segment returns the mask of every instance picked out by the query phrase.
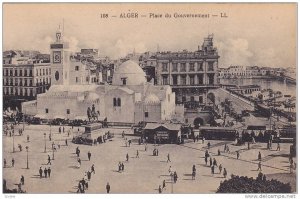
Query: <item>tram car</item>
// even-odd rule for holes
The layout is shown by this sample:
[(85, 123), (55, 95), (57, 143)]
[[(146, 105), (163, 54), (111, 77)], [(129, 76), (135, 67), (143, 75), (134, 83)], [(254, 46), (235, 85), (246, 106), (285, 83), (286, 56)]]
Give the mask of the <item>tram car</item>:
[(234, 129), (226, 127), (199, 127), (199, 134), (200, 138), (204, 138), (203, 137), (207, 140), (230, 140), (234, 141), (235, 139), (239, 137), (239, 132)]

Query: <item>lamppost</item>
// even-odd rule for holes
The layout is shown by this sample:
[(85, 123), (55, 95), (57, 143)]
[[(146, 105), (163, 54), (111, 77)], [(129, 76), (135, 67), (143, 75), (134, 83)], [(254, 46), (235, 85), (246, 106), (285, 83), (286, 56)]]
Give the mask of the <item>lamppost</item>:
[(27, 146), (26, 145), (27, 158), (27, 168), (25, 169), (29, 169), (29, 165), (28, 156), (28, 151), (29, 147)]
[(44, 133), (44, 138), (45, 142), (44, 153), (46, 153), (46, 133)]
[(173, 188), (174, 176), (173, 171), (170, 175), (171, 179), (171, 193), (173, 193)]
[(14, 139), (14, 129), (12, 129), (13, 139), (13, 154), (15, 152)]
[(25, 128), (25, 109), (24, 107), (23, 120), (23, 132)]
[(54, 148), (52, 148), (52, 160), (54, 160)]

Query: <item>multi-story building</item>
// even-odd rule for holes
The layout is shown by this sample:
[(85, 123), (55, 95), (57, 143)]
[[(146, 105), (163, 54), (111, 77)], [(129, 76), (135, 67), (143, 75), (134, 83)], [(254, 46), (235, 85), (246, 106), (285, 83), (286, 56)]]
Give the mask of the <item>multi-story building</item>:
[(219, 87), (218, 74), (218, 62), (219, 56), (217, 50), (213, 45), (213, 36), (211, 35), (204, 39), (204, 41), (200, 49), (198, 46), (198, 50), (193, 52), (189, 52), (185, 50), (180, 52), (160, 52), (150, 58), (148, 64), (156, 64), (155, 69), (155, 78), (154, 82), (159, 85), (170, 85), (172, 89), (176, 94), (176, 104), (188, 104), (188, 102), (193, 102), (199, 104), (205, 104), (207, 101), (207, 94), (209, 89), (213, 89)]
[(46, 92), (49, 88), (51, 84), (51, 76), (50, 63), (39, 63), (35, 61), (27, 61), (28, 62), (23, 62), (11, 65), (12, 61), (8, 61), (3, 64), (3, 108), (5, 109), (8, 107), (14, 108), (18, 106), (19, 110), (21, 106), (21, 102), (36, 99), (37, 94)]

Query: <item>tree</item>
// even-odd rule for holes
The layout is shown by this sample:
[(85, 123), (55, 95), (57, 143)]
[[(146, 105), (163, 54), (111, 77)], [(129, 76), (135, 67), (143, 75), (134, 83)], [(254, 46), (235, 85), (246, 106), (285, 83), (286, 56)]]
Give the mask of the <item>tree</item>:
[(217, 193), (291, 193), (291, 187), (289, 183), (283, 183), (277, 180), (271, 179), (273, 180), (263, 180), (260, 178), (255, 179), (244, 176), (236, 176), (232, 175), (230, 179), (220, 183), (220, 185), (217, 191)]

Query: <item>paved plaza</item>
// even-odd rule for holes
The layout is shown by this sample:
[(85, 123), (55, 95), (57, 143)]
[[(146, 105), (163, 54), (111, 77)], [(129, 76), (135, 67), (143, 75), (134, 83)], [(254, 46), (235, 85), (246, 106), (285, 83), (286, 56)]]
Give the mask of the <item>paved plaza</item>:
[[(22, 174), (25, 179), (25, 185), (21, 187), (28, 193), (76, 193), (79, 180), (83, 178), (86, 171), (94, 164), (96, 173), (92, 175), (87, 193), (106, 193), (106, 185), (108, 181), (111, 187), (111, 193), (158, 193), (158, 188), (165, 179), (166, 187), (162, 193), (215, 193), (221, 181), (224, 181), (223, 175), (219, 174), (219, 170), (215, 169), (216, 174), (212, 175), (210, 167), (205, 165), (204, 154), (207, 149), (207, 143), (211, 142), (210, 153), (228, 172), (227, 179), (232, 175), (245, 175), (256, 178), (258, 173), (257, 157), (260, 150), (262, 157), (262, 172), (268, 176), (282, 173), (296, 179), (295, 174), (290, 174), (288, 157), (290, 144), (286, 143), (281, 143), (281, 151), (276, 151), (277, 144), (273, 144), (273, 150), (267, 150), (265, 143), (251, 144), (251, 149), (247, 150), (247, 145), (236, 146), (230, 141), (212, 141), (206, 140), (204, 144), (199, 140), (195, 142), (188, 140), (182, 145), (168, 144), (156, 146), (152, 144), (147, 144), (147, 152), (144, 145), (139, 145), (137, 141), (138, 137), (128, 135), (133, 134), (131, 129), (106, 128), (102, 131), (114, 133), (115, 137), (111, 141), (93, 146), (71, 144), (72, 137), (76, 135), (78, 130), (75, 126), (68, 138), (67, 132), (71, 127), (67, 126), (64, 133), (59, 133), (58, 126), (51, 126), (52, 141), (49, 141), (50, 125), (26, 125), (23, 136), (14, 136), (15, 153), (13, 153), (13, 137), (3, 136), (3, 157), (7, 162), (8, 167), (3, 169), (3, 175), (9, 189), (17, 188)], [(51, 178), (39, 178), (39, 167), (51, 167)], [(172, 171), (177, 171), (178, 179), (176, 184), (172, 184), (168, 169), (171, 165)], [(48, 154), (52, 158), (53, 153), (51, 147), (53, 140), (57, 148), (51, 165), (46, 165)], [(78, 169), (77, 157), (75, 153), (76, 147), (79, 147), (82, 164)], [(124, 129), (126, 138), (133, 141), (130, 147), (125, 147), (125, 141), (121, 134)], [(29, 146), (29, 169), (26, 169), (26, 146)], [(124, 162), (124, 172), (118, 172), (118, 162)], [(192, 166), (196, 165), (196, 179), (192, 180)], [(224, 153), (224, 144), (229, 145), (230, 153)], [(155, 147), (159, 150), (159, 156), (153, 156), (153, 151)], [(240, 151), (240, 158), (236, 160), (236, 151)], [(15, 166), (11, 167), (11, 159), (15, 158)], [(18, 144), (22, 144), (23, 150), (19, 153)], [(90, 162), (87, 155), (88, 151), (92, 153)], [(167, 162), (167, 154), (170, 154), (171, 162)], [(15, 126), (16, 130), (23, 127), (22, 124)], [(47, 153), (44, 152), (45, 140), (46, 140)], [(129, 162), (125, 161), (127, 152), (129, 156)], [(137, 149), (139, 153), (139, 158), (135, 158)], [(219, 148), (222, 155), (216, 155)], [(68, 139), (68, 146), (65, 145), (65, 139)], [(27, 134), (30, 138), (30, 142), (27, 142)], [(80, 133), (84, 130), (81, 126)], [(46, 139), (43, 138), (46, 132)]]

